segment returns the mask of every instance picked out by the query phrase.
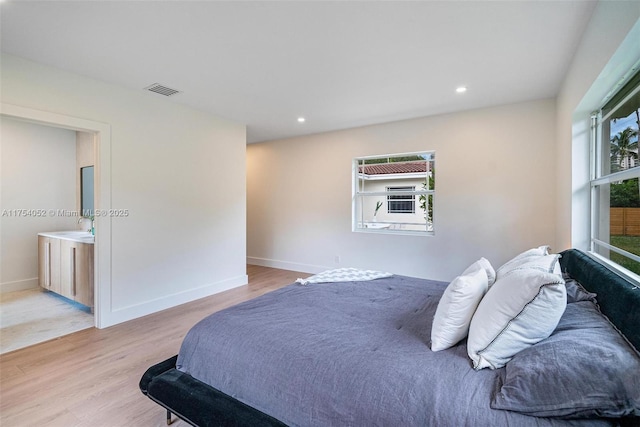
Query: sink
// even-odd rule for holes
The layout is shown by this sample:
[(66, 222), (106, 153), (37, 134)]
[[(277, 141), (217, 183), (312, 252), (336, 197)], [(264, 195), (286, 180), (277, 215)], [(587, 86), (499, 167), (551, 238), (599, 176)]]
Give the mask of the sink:
[(87, 231), (80, 231), (76, 230), (74, 231), (68, 231), (54, 232), (57, 234), (72, 237), (92, 237), (91, 233)]
[(94, 243), (95, 237), (90, 232), (86, 231), (74, 230), (68, 231), (44, 232), (38, 233), (38, 234), (46, 237), (50, 237), (74, 241), (82, 243)]

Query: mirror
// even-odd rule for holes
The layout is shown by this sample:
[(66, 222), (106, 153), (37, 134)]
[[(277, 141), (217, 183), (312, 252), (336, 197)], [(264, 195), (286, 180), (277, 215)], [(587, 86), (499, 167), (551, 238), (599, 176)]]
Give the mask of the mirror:
[(83, 217), (94, 216), (94, 166), (81, 167), (81, 212)]

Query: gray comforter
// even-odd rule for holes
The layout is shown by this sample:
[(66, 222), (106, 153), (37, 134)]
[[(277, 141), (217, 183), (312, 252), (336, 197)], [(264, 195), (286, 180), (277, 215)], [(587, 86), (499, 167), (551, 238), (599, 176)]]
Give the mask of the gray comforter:
[(291, 426), (513, 426), (610, 425), (600, 420), (567, 420), (537, 418), (489, 408), (499, 370), (474, 371), (467, 355), (466, 340), (448, 350), (433, 353), (429, 347), (432, 318), (447, 283), (398, 276), (365, 282), (348, 282), (289, 286), (211, 315), (194, 326), (183, 341), (176, 368)]

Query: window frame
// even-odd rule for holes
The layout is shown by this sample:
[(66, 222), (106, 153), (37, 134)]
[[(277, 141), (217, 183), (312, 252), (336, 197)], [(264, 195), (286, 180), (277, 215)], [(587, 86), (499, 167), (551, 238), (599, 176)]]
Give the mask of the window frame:
[[(600, 109), (591, 115), (590, 155), (590, 175), (589, 179), (590, 197), (590, 222), (589, 253), (626, 277), (640, 284), (640, 275), (628, 269), (607, 257), (599, 253), (599, 249), (616, 253), (640, 263), (640, 256), (610, 244), (611, 229), (608, 230), (609, 243), (601, 239), (601, 222), (604, 221), (601, 214), (603, 207), (601, 203), (601, 187), (636, 178), (640, 179), (640, 166), (636, 163), (635, 167), (611, 172), (611, 156), (609, 150), (605, 151), (603, 144), (611, 144), (610, 130), (605, 142), (603, 125), (608, 124), (607, 120), (613, 115), (626, 103), (640, 94), (640, 71), (630, 77), (626, 83), (616, 92), (607, 100), (602, 105)], [(609, 216), (611, 207), (609, 199)], [(640, 134), (637, 139), (640, 141)]]
[[(352, 159), (352, 232), (389, 234), (400, 235), (411, 235), (430, 236), (435, 235), (435, 222), (433, 213), (435, 204), (435, 188), (429, 189), (422, 189), (417, 186), (409, 185), (401, 185), (404, 187), (414, 187), (413, 191), (397, 191), (392, 195), (413, 195), (414, 211), (415, 216), (416, 204), (421, 204), (420, 196), (426, 196), (426, 206), (425, 215), (428, 215), (429, 207), (431, 213), (430, 220), (425, 218), (425, 223), (424, 230), (402, 229), (394, 229), (387, 227), (380, 226), (371, 228), (362, 225), (365, 221), (360, 206), (363, 206), (363, 198), (373, 196), (384, 197), (385, 201), (388, 195), (388, 191), (360, 191), (360, 176), (359, 167), (368, 160), (387, 158), (418, 156), (424, 156), (426, 164), (430, 164), (424, 174), (425, 181), (429, 186), (433, 181), (433, 186), (435, 187), (435, 150), (420, 151), (401, 153), (361, 156)], [(410, 224), (408, 223), (398, 222), (397, 224)], [(430, 182), (430, 173), (433, 178)], [(404, 215), (413, 215), (408, 213)]]
[[(415, 192), (415, 186), (386, 186), (387, 198), (387, 212), (390, 214), (415, 214), (416, 197), (413, 193)], [(394, 203), (407, 203), (407, 202), (411, 204), (411, 209), (409, 210), (391, 209), (391, 204)], [(413, 194), (407, 194), (404, 192), (410, 192)]]

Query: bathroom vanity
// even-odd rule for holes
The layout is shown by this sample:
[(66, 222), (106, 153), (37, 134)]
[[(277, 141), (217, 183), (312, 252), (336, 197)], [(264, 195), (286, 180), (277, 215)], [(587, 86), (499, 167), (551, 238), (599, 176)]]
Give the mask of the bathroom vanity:
[(43, 232), (38, 234), (39, 283), (42, 288), (56, 293), (89, 307), (93, 307), (94, 303), (94, 237), (90, 232), (76, 231), (64, 231), (60, 232)]

